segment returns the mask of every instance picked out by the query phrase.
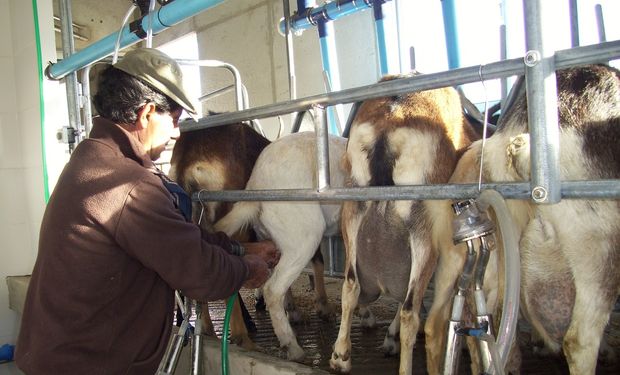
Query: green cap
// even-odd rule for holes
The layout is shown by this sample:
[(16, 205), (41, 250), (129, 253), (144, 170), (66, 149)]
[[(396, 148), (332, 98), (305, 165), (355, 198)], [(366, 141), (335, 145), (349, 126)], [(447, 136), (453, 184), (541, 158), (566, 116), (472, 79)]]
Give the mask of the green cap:
[(125, 54), (123, 58), (113, 66), (147, 83), (177, 103), (182, 107), (191, 115), (197, 114), (192, 102), (186, 93), (183, 87), (182, 72), (178, 63), (173, 59), (164, 53), (156, 49), (150, 48), (139, 48), (131, 51)]

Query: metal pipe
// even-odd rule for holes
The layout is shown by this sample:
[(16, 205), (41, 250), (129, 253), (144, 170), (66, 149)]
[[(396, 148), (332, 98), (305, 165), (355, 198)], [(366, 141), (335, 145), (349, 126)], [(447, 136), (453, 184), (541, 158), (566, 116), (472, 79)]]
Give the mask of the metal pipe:
[(442, 0), (442, 10), (444, 25), (444, 31), (448, 57), (448, 61), (449, 69), (455, 69), (460, 67), (460, 55), (458, 39), (458, 30), (457, 21), (455, 0)]
[[(478, 184), (458, 184), (454, 185), (446, 184), (379, 187), (333, 188), (320, 192), (313, 189), (289, 189), (209, 191), (203, 190), (192, 195), (192, 201), (226, 201), (230, 202), (239, 201), (335, 201), (352, 200), (356, 201), (377, 200), (411, 200), (466, 199), (479, 197), (480, 190), (494, 189), (507, 199), (531, 199), (530, 182), (521, 182), (519, 183), (492, 183), (482, 184), (480, 188)], [(620, 199), (620, 180), (601, 180), (597, 181), (565, 181), (561, 183), (563, 199)]]
[[(80, 69), (109, 55), (113, 52), (115, 42), (118, 31), (116, 31), (111, 34), (90, 45), (79, 52), (54, 64), (49, 65), (46, 69), (46, 74), (49, 79), (59, 79), (72, 72)], [(213, 7), (223, 2), (225, 0), (176, 0), (161, 7), (157, 10), (157, 17), (153, 17), (153, 33), (156, 34), (177, 24), (203, 11)], [(147, 27), (147, 19), (143, 18), (122, 29), (121, 48), (132, 45), (140, 41), (144, 38)], [(137, 34), (144, 35), (142, 37)]]
[(84, 126), (85, 132), (84, 136), (87, 137), (90, 132), (92, 128), (92, 107), (91, 103), (90, 82), (90, 73), (91, 69), (94, 64), (92, 64), (85, 67), (82, 71), (82, 109)]
[[(502, 24), (499, 29), (500, 37), (500, 60), (502, 61), (507, 59), (507, 42), (506, 25)], [(501, 101), (501, 108), (504, 109), (505, 101), (508, 94), (508, 81), (507, 77), (503, 77), (500, 79)]]
[[(187, 122), (180, 125), (181, 132), (189, 131), (229, 124), (260, 118), (274, 117), (280, 114), (296, 112), (306, 110), (317, 104), (328, 106), (344, 103), (350, 103), (375, 98), (451, 86), (480, 81), (482, 76), (482, 80), (490, 80), (513, 75), (523, 75), (525, 70), (522, 57), (491, 63), (481, 66), (466, 67), (448, 71), (415, 76), (332, 92), (254, 108), (238, 112), (215, 115), (200, 119), (198, 122)], [(555, 52), (555, 67), (559, 69), (582, 64), (600, 61), (604, 59), (611, 60), (620, 56), (620, 41), (613, 41), (599, 44), (574, 48)]]
[(198, 99), (200, 102), (215, 98), (228, 92), (235, 89), (235, 85), (231, 83), (231, 85), (218, 89), (206, 94), (199, 96)]
[(606, 40), (606, 35), (605, 31), (604, 18), (603, 14), (602, 7), (600, 4), (596, 4), (595, 7), (595, 11), (596, 17), (599, 42), (605, 42)]
[[(299, 6), (298, 0), (298, 13), (291, 18), (290, 27), (293, 32), (299, 32), (317, 25), (322, 20), (336, 20), (343, 17), (372, 7), (372, 0), (338, 0), (336, 1), (325, 2), (322, 6), (316, 7), (310, 7), (307, 12), (303, 11), (305, 6)], [(285, 32), (284, 20), (281, 20), (278, 27), (281, 33)]]
[[(68, 111), (69, 123), (69, 127), (74, 129), (77, 142), (81, 140), (83, 136), (80, 126), (80, 113), (79, 98), (77, 74), (74, 72), (65, 78), (65, 83)], [(71, 4), (71, 0), (60, 0), (61, 31), (63, 55), (63, 59), (71, 56), (75, 50), (73, 34)], [(74, 143), (70, 138), (68, 147), (70, 152), (73, 151)]]
[(330, 186), (330, 180), (328, 134), (327, 123), (328, 119), (326, 109), (320, 106), (314, 106), (314, 112), (316, 140), (317, 184), (317, 191), (320, 192), (327, 190)]
[(232, 74), (233, 78), (233, 82), (235, 90), (235, 103), (238, 111), (245, 109), (244, 106), (243, 93), (241, 85), (241, 76), (239, 71), (236, 67), (231, 64), (216, 60), (198, 60), (180, 59), (175, 60), (180, 64), (189, 65), (195, 65), (205, 67), (219, 68), (223, 68), (227, 70)]
[[(284, 30), (287, 63), (289, 90), (289, 101), (297, 98), (295, 69), (293, 35), (290, 26), (290, 17), (291, 19), (289, 0), (282, 0), (283, 4), (283, 20), (285, 29)], [(291, 123), (295, 125), (300, 114), (296, 112), (291, 114)]]
[[(74, 38), (78, 40), (86, 41), (86, 42), (90, 40), (85, 36), (78, 33), (74, 33)], [(60, 27), (54, 26), (55, 33), (56, 32), (61, 33), (62, 31)]]
[(569, 0), (570, 25), (571, 31), (571, 47), (577, 47), (580, 45), (579, 32), (579, 26), (578, 11), (577, 0)]
[[(72, 27), (73, 27), (78, 30), (85, 28), (85, 26), (83, 25), (77, 24), (73, 22), (72, 23)], [(61, 21), (61, 18), (57, 16), (53, 16), (54, 21)]]
[[(333, 23), (326, 21), (319, 21), (318, 29), (320, 46), (321, 58), (324, 75), (326, 92), (338, 91), (341, 89), (337, 50), (334, 35)], [(342, 123), (340, 118), (337, 119), (336, 107), (332, 106), (327, 108), (328, 116), (328, 125), (330, 133), (340, 135), (337, 123)]]
[(531, 153), (532, 200), (540, 204), (558, 203), (561, 198), (559, 171), (559, 132), (557, 106), (557, 89), (553, 50), (546, 48), (549, 31), (544, 31), (542, 25), (544, 19), (550, 19), (551, 14), (548, 1), (544, 5), (541, 0), (523, 0), (524, 11), (526, 42), (526, 54), (524, 58), (528, 107), (528, 121), (530, 134), (532, 138)]
[(384, 21), (383, 5), (381, 1), (374, 1), (373, 12), (375, 23), (376, 37), (377, 47), (377, 51), (379, 63), (379, 68), (381, 76), (388, 74), (389, 70), (387, 51), (386, 40), (386, 35)]

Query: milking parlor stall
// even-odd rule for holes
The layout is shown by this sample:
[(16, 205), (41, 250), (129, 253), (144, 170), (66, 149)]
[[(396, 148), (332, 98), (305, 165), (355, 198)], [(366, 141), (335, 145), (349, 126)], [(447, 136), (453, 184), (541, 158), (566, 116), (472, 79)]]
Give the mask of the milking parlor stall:
[[(40, 244), (39, 233), (46, 208), (68, 160), (79, 156), (80, 143), (89, 139), (97, 113), (93, 103), (101, 73), (133, 51), (152, 47), (175, 59), (183, 74), (183, 86), (198, 114), (182, 113), (178, 130), (154, 164), (191, 197), (191, 220), (206, 233), (222, 232), (242, 243), (271, 239), (279, 250), (280, 260), (261, 289), (242, 288), (224, 300), (198, 301), (175, 289), (175, 307), (164, 330), (172, 333), (157, 367), (156, 374), (574, 374), (620, 374), (620, 92), (620, 23), (613, 21), (620, 11), (617, 0), (132, 0), (0, 0), (0, 174), (2, 181), (0, 199), (0, 374), (26, 374), (19, 356), (21, 331), (31, 329), (22, 320)], [(55, 319), (98, 331), (79, 308)], [(79, 341), (68, 339), (65, 365), (88, 358)], [(129, 336), (158, 338), (160, 334), (124, 327)], [(123, 355), (111, 348), (104, 362), (114, 362)], [(42, 307), (58, 304), (58, 297), (49, 292)], [(31, 345), (46, 347), (45, 337), (33, 337)], [(84, 205), (78, 193), (66, 208)], [(52, 365), (40, 373), (67, 374)], [(59, 239), (73, 237), (80, 233), (57, 233)], [(92, 373), (114, 373), (93, 365)], [(107, 295), (105, 290), (91, 290), (92, 295)], [(179, 255), (171, 247), (169, 260)]]

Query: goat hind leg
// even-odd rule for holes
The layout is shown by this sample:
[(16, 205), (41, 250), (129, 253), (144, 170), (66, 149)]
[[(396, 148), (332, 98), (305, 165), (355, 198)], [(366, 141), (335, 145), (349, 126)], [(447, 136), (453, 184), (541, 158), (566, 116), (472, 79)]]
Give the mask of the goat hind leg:
[(319, 247), (311, 260), (314, 276), (315, 305), (315, 309), (320, 318), (324, 320), (327, 320), (334, 315), (334, 311), (333, 307), (329, 305), (325, 287), (324, 272), (324, 261)]
[(342, 286), (342, 291), (341, 306), (342, 310), (341, 319), (337, 341), (334, 345), (334, 349), (330, 361), (330, 367), (338, 371), (348, 373), (351, 369), (351, 341), (350, 334), (353, 312), (358, 302), (360, 291), (360, 286), (357, 277), (353, 271), (356, 265), (350, 265), (348, 260), (345, 272), (346, 276)]
[(239, 295), (237, 299), (234, 301), (232, 313), (230, 321), (230, 329), (231, 333), (230, 337), (231, 343), (233, 343), (248, 350), (256, 350), (257, 348), (254, 342), (250, 339), (243, 315), (241, 305), (242, 302), (240, 300), (241, 296)]
[(389, 356), (393, 356), (397, 355), (400, 351), (400, 324), (401, 318), (400, 314), (403, 305), (399, 303), (398, 309), (396, 313), (395, 317), (389, 327), (383, 342), (382, 347), (384, 354)]

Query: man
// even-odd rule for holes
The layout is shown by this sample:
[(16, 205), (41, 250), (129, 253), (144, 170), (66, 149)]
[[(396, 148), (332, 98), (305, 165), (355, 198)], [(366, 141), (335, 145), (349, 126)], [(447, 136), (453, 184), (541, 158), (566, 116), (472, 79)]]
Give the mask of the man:
[(217, 300), (230, 296), (243, 286), (254, 288), (262, 285), (269, 276), (269, 267), (277, 263), (279, 255), (270, 241), (240, 246), (221, 233), (214, 234), (202, 233), (198, 227), (185, 219), (162, 174), (153, 165), (176, 130), (183, 109), (194, 114), (194, 108), (182, 88), (180, 68), (174, 60), (156, 49), (139, 49), (126, 54), (125, 58), (102, 73), (94, 104), (101, 117), (96, 118), (89, 138), (78, 145), (62, 173), (46, 208), (41, 227), (38, 255), (31, 278), (15, 355), (18, 366), (27, 374), (154, 374), (166, 348), (171, 334), (175, 289), (195, 300)]

